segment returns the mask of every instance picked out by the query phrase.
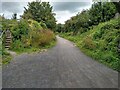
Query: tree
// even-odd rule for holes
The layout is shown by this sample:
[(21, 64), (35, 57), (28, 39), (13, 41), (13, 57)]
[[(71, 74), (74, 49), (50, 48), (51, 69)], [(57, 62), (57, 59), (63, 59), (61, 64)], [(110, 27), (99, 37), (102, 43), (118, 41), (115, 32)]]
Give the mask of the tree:
[(60, 24), (60, 23), (56, 25), (56, 32), (60, 32), (58, 33), (63, 32), (63, 28), (64, 30), (63, 26), (64, 28), (63, 24)]
[(89, 19), (89, 15), (88, 10), (84, 10), (77, 16), (78, 18), (76, 23), (77, 31), (76, 29), (77, 33), (79, 31), (81, 33), (86, 32), (89, 28), (90, 23)]
[(104, 22), (109, 20), (114, 17), (116, 12), (116, 8), (114, 4), (111, 2), (95, 2), (89, 10), (84, 10), (80, 13), (79, 13), (75, 16), (71, 17), (70, 19), (65, 22), (64, 28), (65, 32), (73, 32), (73, 35), (76, 35), (78, 33), (83, 33), (87, 31), (92, 25), (97, 25), (101, 22)]
[(114, 3), (116, 7), (118, 12), (120, 13), (120, 1), (118, 2), (112, 2)]
[(66, 30), (66, 32), (73, 32), (73, 35), (76, 35), (79, 31), (81, 33), (86, 32), (89, 28), (90, 21), (89, 20), (89, 15), (88, 10), (84, 10), (80, 13), (79, 13), (75, 16), (71, 17), (71, 19), (66, 21), (64, 26), (64, 30)]
[(96, 25), (100, 22), (104, 22), (109, 20), (114, 17), (116, 12), (116, 8), (114, 4), (111, 2), (96, 2), (98, 3), (94, 3), (92, 6), (92, 7), (89, 12), (90, 16), (90, 20), (93, 21), (91, 23), (95, 25)]
[(17, 19), (17, 13), (15, 13), (12, 15), (12, 19)]
[(32, 19), (36, 21), (45, 23), (48, 28), (54, 30), (56, 26), (56, 21), (54, 16), (56, 15), (52, 12), (52, 6), (48, 3), (50, 2), (39, 2), (41, 1), (36, 2), (32, 1), (34, 2), (28, 3), (28, 9), (25, 8), (25, 9), (24, 13), (22, 17), (25, 19)]

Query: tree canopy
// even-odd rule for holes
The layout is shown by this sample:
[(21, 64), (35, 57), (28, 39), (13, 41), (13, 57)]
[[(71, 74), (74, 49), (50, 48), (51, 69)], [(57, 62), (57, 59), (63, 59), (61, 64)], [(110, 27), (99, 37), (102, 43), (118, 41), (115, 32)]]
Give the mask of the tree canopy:
[(65, 22), (64, 29), (65, 32), (73, 32), (73, 34), (77, 34), (78, 32), (81, 33), (85, 32), (90, 29), (90, 27), (94, 25), (98, 25), (100, 22), (104, 22), (109, 20), (114, 17), (117, 11), (116, 6), (112, 3), (114, 2), (95, 2), (89, 10), (84, 10), (80, 13), (79, 13), (75, 16), (71, 17), (70, 19)]
[(56, 21), (54, 16), (56, 15), (52, 12), (53, 7), (48, 3), (50, 2), (42, 2), (38, 1), (40, 2), (33, 2), (35, 1), (28, 3), (28, 10), (26, 7), (24, 13), (22, 16), (22, 18), (27, 19), (32, 19), (36, 21), (45, 23), (48, 28), (54, 30), (56, 26)]

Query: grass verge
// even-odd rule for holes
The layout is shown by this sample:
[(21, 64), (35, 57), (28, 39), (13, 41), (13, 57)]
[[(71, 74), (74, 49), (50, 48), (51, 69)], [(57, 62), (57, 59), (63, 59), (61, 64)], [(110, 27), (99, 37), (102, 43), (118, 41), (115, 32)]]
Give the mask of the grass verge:
[[(44, 46), (42, 46), (39, 48), (33, 48), (35, 47), (27, 48), (23, 48), (16, 50), (12, 50), (15, 52), (19, 55), (20, 54), (24, 53), (28, 53), (31, 54), (29, 53), (40, 52), (45, 51), (47, 49), (54, 47), (56, 44), (56, 40), (51, 41), (49, 44), (48, 44)], [(2, 64), (4, 65), (10, 63), (10, 62), (13, 58), (12, 54), (11, 56), (10, 54), (11, 53), (9, 53), (5, 50), (3, 50), (2, 55), (1, 59), (2, 57)]]

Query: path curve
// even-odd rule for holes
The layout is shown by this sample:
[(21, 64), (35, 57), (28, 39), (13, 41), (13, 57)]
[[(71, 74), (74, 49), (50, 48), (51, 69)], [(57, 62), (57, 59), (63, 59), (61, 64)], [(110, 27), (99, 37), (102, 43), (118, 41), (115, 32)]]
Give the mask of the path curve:
[(23, 54), (15, 57), (13, 61), (12, 59), (12, 62), (6, 66), (3, 66), (2, 77), (3, 75), (3, 88), (117, 88), (118, 86), (118, 72), (111, 69), (101, 64), (96, 61), (85, 55), (76, 47), (75, 47), (73, 43), (67, 40), (57, 36), (57, 45), (49, 50), (45, 52), (41, 53), (33, 54)]

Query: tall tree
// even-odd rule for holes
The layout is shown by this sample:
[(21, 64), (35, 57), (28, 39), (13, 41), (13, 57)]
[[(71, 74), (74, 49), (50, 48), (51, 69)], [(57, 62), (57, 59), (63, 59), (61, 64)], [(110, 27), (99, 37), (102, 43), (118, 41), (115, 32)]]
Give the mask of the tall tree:
[(114, 4), (111, 2), (96, 2), (98, 3), (94, 3), (92, 6), (92, 7), (89, 12), (90, 16), (90, 20), (92, 21), (92, 24), (98, 24), (99, 22), (103, 22), (109, 20), (114, 17), (116, 12), (116, 8)]
[(32, 1), (34, 2), (28, 3), (28, 9), (25, 8), (25, 9), (24, 13), (22, 17), (25, 19), (31, 19), (36, 20), (36, 21), (45, 23), (48, 28), (54, 30), (56, 26), (56, 21), (54, 16), (56, 15), (52, 12), (52, 8), (54, 8), (48, 3), (50, 2), (39, 2), (41, 1), (36, 2)]

